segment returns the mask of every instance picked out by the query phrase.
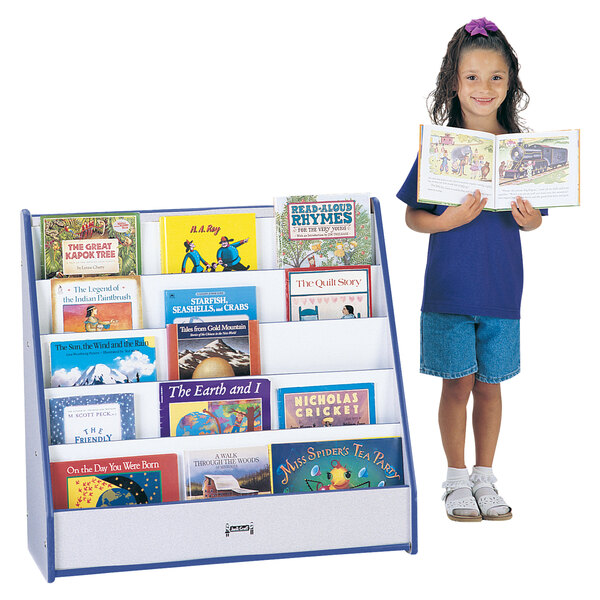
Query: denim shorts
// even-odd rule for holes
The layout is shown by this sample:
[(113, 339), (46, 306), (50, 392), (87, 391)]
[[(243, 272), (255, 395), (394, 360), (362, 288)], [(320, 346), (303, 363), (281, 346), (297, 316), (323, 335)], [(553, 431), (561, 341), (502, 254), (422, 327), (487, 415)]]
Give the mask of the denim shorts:
[(423, 312), (421, 316), (421, 373), (433, 375), (448, 379), (454, 379), (474, 374), (477, 380), (487, 383), (499, 383), (516, 375), (520, 370), (520, 320), (480, 316), (447, 314)]

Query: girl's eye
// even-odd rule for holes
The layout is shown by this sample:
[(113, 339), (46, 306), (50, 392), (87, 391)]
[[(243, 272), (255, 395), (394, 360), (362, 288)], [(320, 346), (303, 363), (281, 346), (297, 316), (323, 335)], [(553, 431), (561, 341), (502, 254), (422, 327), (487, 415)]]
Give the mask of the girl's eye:
[(468, 80), (472, 81), (476, 80), (476, 76), (474, 75), (469, 75), (465, 78)]
[(502, 80), (502, 76), (498, 75), (495, 76), (494, 75), (492, 79), (496, 81), (501, 80)]

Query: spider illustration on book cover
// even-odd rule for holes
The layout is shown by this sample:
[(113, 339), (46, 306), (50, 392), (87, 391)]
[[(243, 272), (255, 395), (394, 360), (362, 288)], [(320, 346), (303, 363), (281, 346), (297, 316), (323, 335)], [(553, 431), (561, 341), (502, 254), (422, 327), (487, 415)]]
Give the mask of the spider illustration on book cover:
[[(371, 484), (369, 480), (357, 485), (351, 485), (350, 479), (353, 473), (347, 467), (342, 465), (338, 460), (331, 460), (332, 469), (325, 474), (329, 483), (323, 483), (317, 480), (304, 479), (310, 491), (320, 491), (339, 490), (361, 488), (365, 487), (370, 488)], [(318, 465), (315, 465), (311, 471), (311, 476), (317, 476), (321, 475)], [(359, 472), (358, 477), (367, 477), (367, 472), (366, 468), (362, 468)]]

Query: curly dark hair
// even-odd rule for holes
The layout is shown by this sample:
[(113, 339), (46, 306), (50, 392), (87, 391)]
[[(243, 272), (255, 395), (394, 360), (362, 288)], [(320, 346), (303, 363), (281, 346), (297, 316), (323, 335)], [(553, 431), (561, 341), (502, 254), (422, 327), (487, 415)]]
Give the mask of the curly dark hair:
[(529, 98), (519, 78), (519, 63), (515, 52), (501, 31), (488, 31), (488, 37), (480, 34), (472, 36), (463, 26), (457, 30), (448, 45), (446, 54), (443, 59), (437, 79), (435, 90), (429, 94), (427, 103), (429, 114), (434, 124), (439, 125), (446, 124), (453, 127), (464, 127), (463, 117), (459, 100), (457, 95), (459, 59), (465, 51), (477, 49), (498, 51), (503, 57), (509, 68), (509, 79), (507, 96), (497, 112), (497, 118), (500, 125), (509, 133), (517, 133), (527, 130), (518, 114), (528, 106)]

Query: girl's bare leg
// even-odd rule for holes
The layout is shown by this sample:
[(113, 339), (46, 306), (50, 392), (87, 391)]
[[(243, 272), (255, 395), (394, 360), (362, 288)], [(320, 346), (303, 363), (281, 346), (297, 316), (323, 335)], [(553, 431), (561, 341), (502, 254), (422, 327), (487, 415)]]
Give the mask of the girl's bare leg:
[(439, 424), (443, 447), (447, 458), (448, 466), (454, 468), (465, 468), (465, 461), (464, 457), (467, 415), (466, 409), (475, 380), (473, 374), (459, 379), (444, 379), (443, 383), (438, 416)]
[(492, 384), (475, 381), (472, 392), (474, 401), (472, 421), (475, 441), (476, 457), (476, 466), (492, 467), (494, 457), (500, 429), (502, 412), (502, 404), (500, 384)]

